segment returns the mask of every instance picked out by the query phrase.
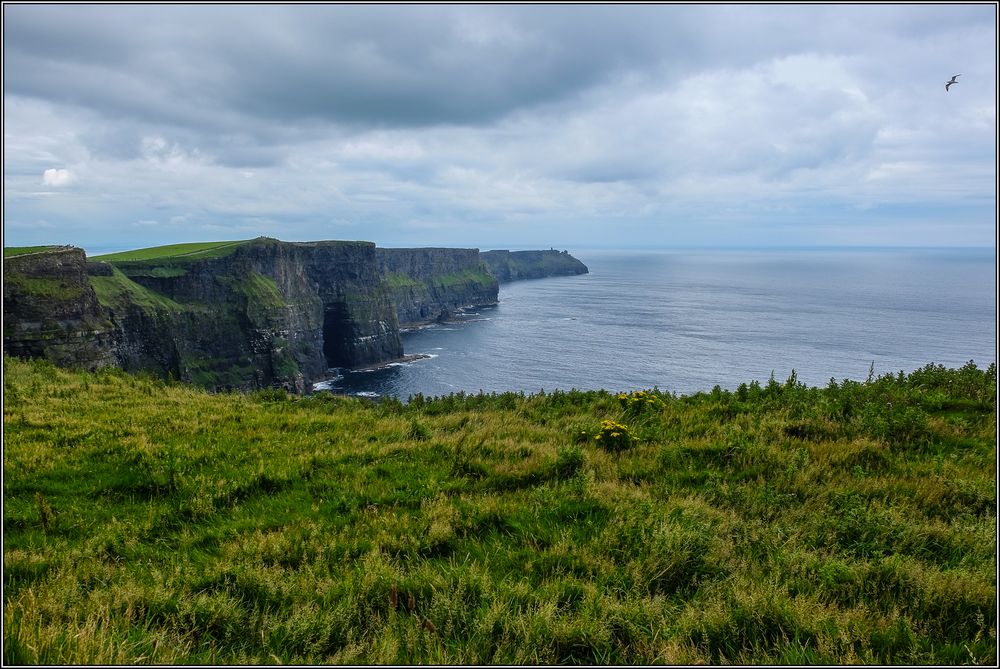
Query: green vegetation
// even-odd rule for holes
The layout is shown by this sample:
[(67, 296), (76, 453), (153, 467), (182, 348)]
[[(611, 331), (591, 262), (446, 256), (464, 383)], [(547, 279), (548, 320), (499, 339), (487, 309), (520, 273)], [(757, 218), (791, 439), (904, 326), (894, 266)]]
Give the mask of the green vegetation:
[(111, 276), (90, 276), (89, 280), (101, 305), (105, 307), (121, 309), (132, 303), (145, 308), (164, 309), (171, 311), (180, 311), (186, 308), (168, 297), (147, 288), (133, 281), (117, 268), (113, 267)]
[(187, 274), (187, 270), (183, 268), (170, 266), (161, 267), (157, 266), (149, 271), (149, 276), (156, 278), (174, 278), (185, 275)]
[(469, 269), (463, 271), (448, 274), (436, 275), (431, 278), (431, 283), (444, 287), (460, 286), (470, 284), (481, 284), (490, 285), (496, 280), (483, 268), (479, 270)]
[(423, 283), (405, 274), (400, 273), (388, 272), (383, 277), (383, 281), (391, 288), (403, 288), (423, 286)]
[[(928, 367), (909, 373), (807, 389), (793, 378), (680, 397), (656, 391), (622, 396), (604, 392), (451, 396), (375, 403), (323, 394), (302, 398), (276, 390), (220, 395), (110, 370), (90, 374), (4, 358), (4, 662), (12, 664), (321, 664), (556, 664), (996, 664), (996, 369)], [(607, 449), (595, 438), (613, 423), (629, 433), (627, 447)]]
[(186, 370), (192, 384), (204, 388), (242, 388), (254, 378), (256, 370), (250, 358), (219, 358), (186, 356), (182, 357), (182, 363)]
[(280, 307), (285, 305), (285, 301), (274, 279), (256, 272), (249, 272), (245, 274), (220, 276), (219, 279), (231, 287), (233, 291), (247, 298), (248, 302), (256, 308)]
[(201, 260), (226, 256), (235, 251), (236, 247), (246, 244), (250, 240), (240, 241), (184, 243), (147, 248), (94, 256), (91, 260), (97, 260), (113, 262), (159, 260)]
[(45, 251), (56, 247), (49, 245), (44, 245), (42, 246), (18, 247), (4, 247), (3, 252), (3, 257), (5, 258)]
[(422, 281), (405, 274), (389, 272), (383, 276), (383, 281), (390, 289), (411, 288), (421, 288), (427, 286), (436, 286), (447, 288), (472, 284), (492, 284), (495, 279), (484, 269), (478, 270), (472, 269), (446, 274), (436, 274)]
[(84, 288), (80, 283), (75, 283), (65, 277), (37, 276), (31, 276), (14, 271), (4, 272), (4, 281), (16, 287), (19, 292), (37, 299), (62, 302), (74, 300), (82, 295)]

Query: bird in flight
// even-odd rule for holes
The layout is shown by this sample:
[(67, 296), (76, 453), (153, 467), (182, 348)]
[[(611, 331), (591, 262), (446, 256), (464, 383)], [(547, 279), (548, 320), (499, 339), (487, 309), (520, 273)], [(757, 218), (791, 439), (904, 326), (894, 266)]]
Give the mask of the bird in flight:
[(946, 82), (946, 91), (948, 91), (951, 85), (954, 84), (958, 83), (956, 79), (957, 79), (958, 76), (962, 76), (959, 74), (955, 74), (957, 75), (953, 75), (950, 81)]

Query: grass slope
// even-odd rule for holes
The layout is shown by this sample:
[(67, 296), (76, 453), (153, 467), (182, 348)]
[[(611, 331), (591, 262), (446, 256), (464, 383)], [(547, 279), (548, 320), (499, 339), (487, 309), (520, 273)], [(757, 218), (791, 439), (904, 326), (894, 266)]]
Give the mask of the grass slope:
[(240, 241), (185, 243), (147, 248), (94, 256), (93, 260), (116, 262), (172, 259), (177, 260), (199, 260), (224, 256), (233, 252), (236, 247), (248, 243), (249, 239)]
[(658, 393), (559, 392), (546, 395), (455, 396), (376, 404), (324, 394), (298, 399), (277, 391), (216, 395), (114, 371), (83, 373), (4, 358), (4, 663), (22, 664), (240, 663), (509, 664), (573, 663), (996, 664), (996, 372), (969, 365), (955, 371), (932, 366), (910, 373), (806, 389), (794, 379), (682, 397)]
[(89, 280), (102, 306), (121, 309), (133, 303), (146, 308), (159, 308), (171, 311), (182, 311), (185, 307), (167, 297), (136, 283), (120, 271), (117, 267), (112, 267), (112, 276), (90, 276)]

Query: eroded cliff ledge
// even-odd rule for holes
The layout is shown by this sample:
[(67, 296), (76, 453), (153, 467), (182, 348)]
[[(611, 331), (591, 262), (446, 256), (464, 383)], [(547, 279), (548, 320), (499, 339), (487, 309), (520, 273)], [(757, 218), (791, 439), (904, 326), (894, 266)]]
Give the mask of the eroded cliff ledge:
[[(378, 249), (370, 242), (321, 241), (300, 243), (261, 238), (247, 241), (176, 245), (97, 257), (88, 261), (81, 248), (49, 247), (22, 252), (4, 249), (4, 349), (9, 355), (50, 359), (56, 365), (88, 367), (117, 366), (129, 371), (147, 371), (214, 389), (245, 389), (279, 386), (300, 393), (332, 367), (358, 368), (391, 361), (403, 357), (400, 328), (445, 318), (464, 307), (496, 304), (498, 297), (498, 267), (503, 281), (544, 276), (544, 270), (567, 274), (564, 257), (540, 267), (537, 258), (516, 253), (440, 248)], [(486, 260), (492, 254), (504, 262)]]

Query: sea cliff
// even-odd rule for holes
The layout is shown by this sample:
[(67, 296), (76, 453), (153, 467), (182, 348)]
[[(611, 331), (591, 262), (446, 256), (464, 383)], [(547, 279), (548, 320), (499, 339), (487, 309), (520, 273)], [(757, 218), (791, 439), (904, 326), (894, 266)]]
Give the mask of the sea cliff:
[(396, 306), (398, 321), (402, 327), (447, 319), (464, 307), (492, 305), (498, 301), (498, 281), (490, 272), (477, 249), (425, 248), (377, 248), (376, 255), (383, 278)]
[(87, 276), (85, 254), (81, 249), (63, 246), (47, 248), (4, 258), (3, 308), (4, 312), (4, 350), (10, 355), (25, 358), (42, 358), (60, 366), (73, 366), (94, 369), (114, 363), (113, 344), (113, 325), (100, 305)]
[(497, 304), (499, 281), (572, 273), (584, 266), (566, 253), (490, 251), (440, 248), (382, 249), (369, 242), (338, 241), (290, 242), (260, 238), (246, 241), (177, 245), (87, 258), (82, 248), (50, 247), (26, 250), (4, 249), (4, 352), (21, 358), (44, 358), (58, 365), (93, 369), (110, 365), (129, 371), (146, 371), (216, 390), (278, 387), (301, 393), (333, 367), (356, 368), (386, 363), (403, 357), (400, 328), (448, 318), (464, 307)]
[(589, 271), (586, 265), (565, 251), (537, 250), (522, 251), (496, 250), (480, 253), (491, 274), (501, 283), (520, 280), (585, 274)]

